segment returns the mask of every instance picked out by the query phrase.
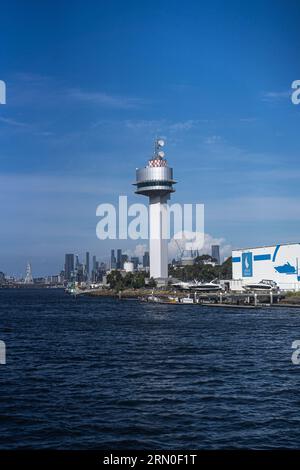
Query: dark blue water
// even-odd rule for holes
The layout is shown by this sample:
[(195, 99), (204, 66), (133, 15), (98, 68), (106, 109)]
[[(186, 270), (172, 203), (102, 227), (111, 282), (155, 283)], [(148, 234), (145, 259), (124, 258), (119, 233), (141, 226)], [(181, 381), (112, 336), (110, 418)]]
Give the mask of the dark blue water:
[(195, 306), (174, 306), (82, 297), (75, 300), (58, 290), (1, 290), (0, 295), (0, 339), (5, 341), (7, 346), (7, 364), (0, 367), (0, 448), (121, 449), (161, 449), (263, 448), (300, 447), (300, 367), (291, 363), (292, 341), (300, 338), (300, 310), (276, 309), (247, 310), (239, 309), (234, 310)]

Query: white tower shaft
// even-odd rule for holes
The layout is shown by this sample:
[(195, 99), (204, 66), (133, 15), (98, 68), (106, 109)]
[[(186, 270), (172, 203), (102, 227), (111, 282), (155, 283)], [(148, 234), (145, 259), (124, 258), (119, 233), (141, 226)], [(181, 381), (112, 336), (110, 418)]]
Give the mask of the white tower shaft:
[(168, 212), (167, 201), (170, 197), (168, 196), (151, 196), (149, 199), (149, 214), (150, 238), (149, 242), (150, 254), (150, 277), (157, 278), (168, 278), (168, 241), (167, 237), (168, 221)]

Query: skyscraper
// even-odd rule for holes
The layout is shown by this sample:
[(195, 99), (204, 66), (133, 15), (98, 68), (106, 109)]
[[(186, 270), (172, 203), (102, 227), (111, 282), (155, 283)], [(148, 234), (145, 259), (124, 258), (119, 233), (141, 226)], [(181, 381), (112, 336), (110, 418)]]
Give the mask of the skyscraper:
[(68, 282), (69, 281), (72, 279), (72, 275), (74, 270), (74, 254), (66, 254), (65, 257), (65, 278)]
[(144, 195), (149, 197), (149, 202), (150, 238), (149, 242), (150, 262), (150, 276), (154, 278), (162, 278), (166, 279), (168, 276), (168, 241), (166, 237), (167, 217), (168, 219), (167, 202), (170, 198), (170, 193), (174, 192), (173, 185), (175, 182), (173, 179), (173, 169), (168, 166), (167, 162), (164, 158), (164, 152), (161, 150), (165, 143), (161, 138), (155, 141), (155, 152), (153, 157), (145, 168), (136, 170), (136, 194)]
[(150, 263), (149, 254), (148, 250), (147, 252), (146, 250), (143, 256), (143, 266), (144, 268), (149, 267)]
[(86, 252), (86, 257), (85, 270), (87, 277), (88, 278), (89, 278), (90, 270), (90, 256), (89, 252)]
[(122, 267), (121, 265), (122, 251), (121, 249), (117, 249), (117, 269), (121, 269)]
[(134, 267), (134, 269), (137, 269), (139, 264), (139, 257), (131, 257), (131, 262), (133, 263)]
[(111, 269), (116, 269), (116, 262), (115, 251), (113, 248), (111, 251), (111, 260), (110, 265)]
[(212, 245), (211, 250), (212, 248), (212, 255), (211, 253), (212, 258), (214, 258), (215, 259), (217, 264), (219, 265), (220, 263), (220, 246), (218, 245)]
[(121, 269), (123, 269), (124, 265), (125, 262), (128, 261), (128, 255), (124, 254), (122, 254), (121, 257)]

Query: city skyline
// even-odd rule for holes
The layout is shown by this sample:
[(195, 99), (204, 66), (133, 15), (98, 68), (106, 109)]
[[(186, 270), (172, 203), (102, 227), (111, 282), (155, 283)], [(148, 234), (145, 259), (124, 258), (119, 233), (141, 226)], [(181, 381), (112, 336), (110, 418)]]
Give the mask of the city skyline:
[[(300, 12), (296, 2), (291, 1), (288, 9), (284, 3), (253, 1), (250, 7), (234, 1), (209, 3), (191, 1), (186, 5), (175, 1), (171, 10), (165, 2), (153, 2), (149, 5), (135, 1), (102, 3), (91, 1), (84, 10), (63, 0), (58, 7), (47, 1), (40, 5), (13, 1), (2, 7), (1, 43), (6, 45), (2, 57), (1, 77), (7, 84), (6, 104), (0, 106), (0, 146), (1, 150), (0, 205), (3, 223), (0, 234), (0, 271), (23, 274), (29, 260), (38, 276), (56, 271), (64, 254), (89, 251), (104, 259), (116, 241), (99, 241), (95, 234), (97, 205), (104, 202), (116, 203), (119, 194), (127, 194), (130, 202), (139, 202), (132, 189), (136, 169), (150, 157), (153, 139), (158, 136), (167, 138), (168, 160), (180, 181), (173, 202), (205, 203), (205, 230), (212, 244), (219, 244), (224, 253), (232, 248), (298, 241), (299, 197), (299, 107), (291, 103), (291, 83), (300, 77), (298, 50)], [(121, 241), (120, 249), (135, 252), (136, 241)], [(12, 23), (22, 39), (22, 46), (11, 27)], [(138, 245), (148, 244), (144, 239)]]

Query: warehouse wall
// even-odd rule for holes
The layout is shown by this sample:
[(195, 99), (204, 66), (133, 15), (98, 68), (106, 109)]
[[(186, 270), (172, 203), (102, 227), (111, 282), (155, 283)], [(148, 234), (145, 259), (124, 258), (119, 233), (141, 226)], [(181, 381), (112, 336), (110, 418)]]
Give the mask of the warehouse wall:
[(244, 284), (261, 281), (263, 279), (275, 280), (281, 289), (292, 290), (300, 290), (300, 243), (295, 244), (286, 244), (254, 248), (250, 248), (242, 250), (233, 250), (232, 255), (233, 279), (243, 279)]

